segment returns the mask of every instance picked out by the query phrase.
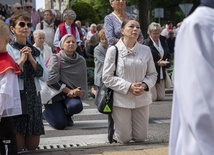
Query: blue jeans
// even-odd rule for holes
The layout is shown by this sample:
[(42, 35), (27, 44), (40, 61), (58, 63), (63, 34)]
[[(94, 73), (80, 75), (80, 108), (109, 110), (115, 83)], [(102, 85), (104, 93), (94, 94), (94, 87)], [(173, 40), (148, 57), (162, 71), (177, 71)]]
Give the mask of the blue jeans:
[(80, 113), (83, 109), (82, 101), (81, 101), (79, 97), (73, 98), (66, 97), (65, 100), (59, 102), (55, 102), (51, 104), (45, 104), (45, 109), (43, 112), (43, 116), (48, 123), (54, 128), (60, 130), (61, 130), (67, 127), (67, 115), (72, 116), (72, 115)]

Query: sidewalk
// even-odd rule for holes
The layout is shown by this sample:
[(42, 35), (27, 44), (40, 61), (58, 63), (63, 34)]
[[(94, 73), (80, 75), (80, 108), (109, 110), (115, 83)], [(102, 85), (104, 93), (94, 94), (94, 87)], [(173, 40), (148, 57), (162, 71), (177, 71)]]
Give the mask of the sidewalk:
[(159, 144), (148, 144), (138, 143), (135, 143), (131, 144), (124, 145), (120, 144), (110, 144), (99, 146), (100, 145), (94, 146), (81, 147), (62, 149), (57, 149), (41, 150), (37, 150), (33, 152), (26, 152), (21, 154), (26, 155), (168, 155), (168, 145), (167, 143)]

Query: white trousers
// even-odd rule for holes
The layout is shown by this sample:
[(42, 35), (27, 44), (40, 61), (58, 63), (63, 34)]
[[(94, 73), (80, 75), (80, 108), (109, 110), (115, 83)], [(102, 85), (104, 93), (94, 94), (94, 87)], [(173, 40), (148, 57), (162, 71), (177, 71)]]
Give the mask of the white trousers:
[(115, 130), (114, 135), (114, 139), (121, 143), (126, 143), (130, 141), (130, 140), (139, 141), (143, 141), (147, 138), (147, 134), (149, 119), (149, 105), (147, 106), (145, 106), (133, 109), (117, 107), (115, 106), (114, 105), (112, 115), (114, 122)]

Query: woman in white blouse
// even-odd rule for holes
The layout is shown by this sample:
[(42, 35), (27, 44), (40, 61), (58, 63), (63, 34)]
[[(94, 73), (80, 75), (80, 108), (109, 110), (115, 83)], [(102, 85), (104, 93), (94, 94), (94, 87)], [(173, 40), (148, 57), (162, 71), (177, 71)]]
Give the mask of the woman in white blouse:
[[(114, 77), (116, 48), (113, 46), (107, 50), (105, 59), (104, 63), (102, 79), (104, 84), (108, 87), (114, 90), (114, 97), (112, 117), (114, 121), (114, 125), (115, 131), (113, 137), (116, 142), (125, 143), (129, 142), (130, 140), (139, 141), (144, 141), (147, 136), (147, 130), (149, 118), (149, 106), (152, 102), (151, 95), (149, 90), (154, 86), (157, 78), (157, 74), (155, 68), (150, 48), (144, 45), (140, 44), (137, 40), (140, 33), (140, 27), (139, 22), (133, 19), (128, 19), (123, 21), (121, 28), (121, 32), (123, 36), (116, 44), (116, 46), (118, 49), (118, 60), (116, 72), (116, 76)], [(124, 124), (126, 125), (124, 128)]]

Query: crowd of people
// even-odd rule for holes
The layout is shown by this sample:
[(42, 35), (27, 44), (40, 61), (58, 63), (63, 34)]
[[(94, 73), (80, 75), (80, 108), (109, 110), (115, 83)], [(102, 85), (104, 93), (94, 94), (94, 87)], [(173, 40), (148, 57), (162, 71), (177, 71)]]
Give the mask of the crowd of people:
[[(174, 53), (175, 41), (180, 25), (176, 29), (173, 25), (172, 20), (167, 22), (164, 29), (159, 23), (152, 22), (148, 27), (148, 35), (145, 39), (141, 31), (139, 22), (130, 14), (125, 12), (126, 0), (108, 0), (113, 11), (105, 17), (103, 24), (93, 23), (88, 27), (82, 26), (82, 23), (77, 18), (75, 11), (69, 8), (64, 10), (62, 14), (52, 9), (48, 9), (41, 13), (36, 11), (30, 2), (26, 2), (23, 6), (19, 3), (15, 3), (11, 6), (0, 4), (0, 82), (2, 86), (0, 88), (0, 147), (2, 155), (6, 150), (15, 155), (25, 149), (30, 150), (34, 150), (38, 147), (40, 140), (40, 136), (45, 133), (42, 119), (44, 119), (54, 128), (60, 130), (74, 125), (72, 115), (79, 113), (83, 110), (82, 100), (88, 99), (87, 69), (86, 58), (93, 58), (95, 63), (94, 76), (94, 81), (95, 89), (93, 88), (94, 96), (103, 83), (114, 91), (113, 113), (108, 115), (108, 139), (110, 143), (114, 142), (125, 143), (132, 141), (145, 141), (147, 135), (149, 119), (149, 105), (155, 101), (164, 100), (165, 96), (165, 82), (167, 74), (167, 70), (171, 65), (170, 60)], [(40, 81), (46, 82), (48, 86), (56, 90), (62, 90), (62, 92), (52, 98), (51, 104), (45, 104), (43, 112), (40, 93), (41, 89)], [(212, 4), (211, 0), (202, 0), (205, 6)], [(115, 64), (116, 51), (118, 51), (117, 64)], [(4, 83), (9, 83), (8, 79), (13, 80), (13, 85)], [(8, 91), (10, 89), (14, 91), (11, 97)], [(9, 109), (16, 109), (13, 113), (9, 113)], [(180, 35), (179, 41), (186, 45), (182, 40)], [(4, 143), (5, 140), (10, 140), (9, 144)], [(172, 151), (174, 155), (174, 144), (172, 144)], [(2, 87), (3, 85), (11, 86), (11, 88)], [(177, 45), (177, 51), (182, 51)], [(175, 103), (180, 102), (177, 97)], [(7, 65), (2, 65), (4, 61)], [(180, 83), (176, 79), (176, 84)], [(113, 73), (116, 69), (116, 75)], [(176, 74), (180, 73), (178, 69)], [(174, 113), (173, 120), (176, 117)], [(4, 130), (8, 127), (9, 130)]]
[[(75, 114), (79, 113), (83, 110), (82, 99), (87, 99), (88, 94), (86, 58), (93, 58), (95, 63), (94, 76), (95, 93), (103, 83), (115, 91), (115, 95), (114, 112), (109, 116), (109, 142), (118, 142), (125, 143), (131, 140), (144, 141), (147, 134), (149, 106), (152, 102), (152, 98), (150, 98), (150, 90), (156, 83), (157, 74), (154, 63), (156, 60), (149, 47), (145, 45), (144, 38), (140, 29), (139, 22), (135, 20), (131, 14), (125, 12), (125, 1), (110, 0), (110, 4), (113, 8), (113, 12), (106, 16), (103, 24), (98, 24), (92, 23), (89, 28), (83, 27), (81, 21), (76, 19), (77, 15), (72, 9), (65, 9), (61, 15), (61, 18), (57, 17), (56, 11), (51, 9), (45, 10), (42, 14), (34, 11), (31, 2), (26, 2), (23, 6), (19, 3), (14, 3), (11, 8), (12, 13), (6, 17), (6, 11), (4, 22), (9, 27), (11, 38), (9, 42), (6, 46), (6, 50), (17, 64), (21, 72), (18, 78), (20, 100), (22, 107), (22, 114), (13, 117), (15, 134), (17, 145), (17, 149), (20, 153), (23, 149), (34, 150), (38, 147), (41, 135), (44, 134), (44, 127), (42, 121), (43, 118), (54, 128), (60, 130), (65, 128), (74, 124), (72, 117)], [(63, 88), (61, 93), (52, 98), (51, 104), (45, 104), (43, 112), (40, 93), (41, 88), (39, 80), (47, 82), (47, 85), (57, 90)], [(114, 77), (111, 70), (114, 70), (112, 59), (116, 50), (110, 46), (116, 46), (119, 51), (117, 76)], [(122, 130), (122, 123), (130, 124), (129, 128)], [(142, 122), (141, 125), (132, 123), (132, 119)], [(129, 102), (134, 105), (124, 104), (128, 98), (133, 98)], [(165, 56), (161, 55), (156, 59), (169, 59)], [(134, 59), (140, 59), (135, 64), (131, 63)], [(133, 74), (133, 77), (127, 76)], [(140, 73), (136, 75), (136, 71)], [(161, 75), (162, 79), (165, 77)]]

